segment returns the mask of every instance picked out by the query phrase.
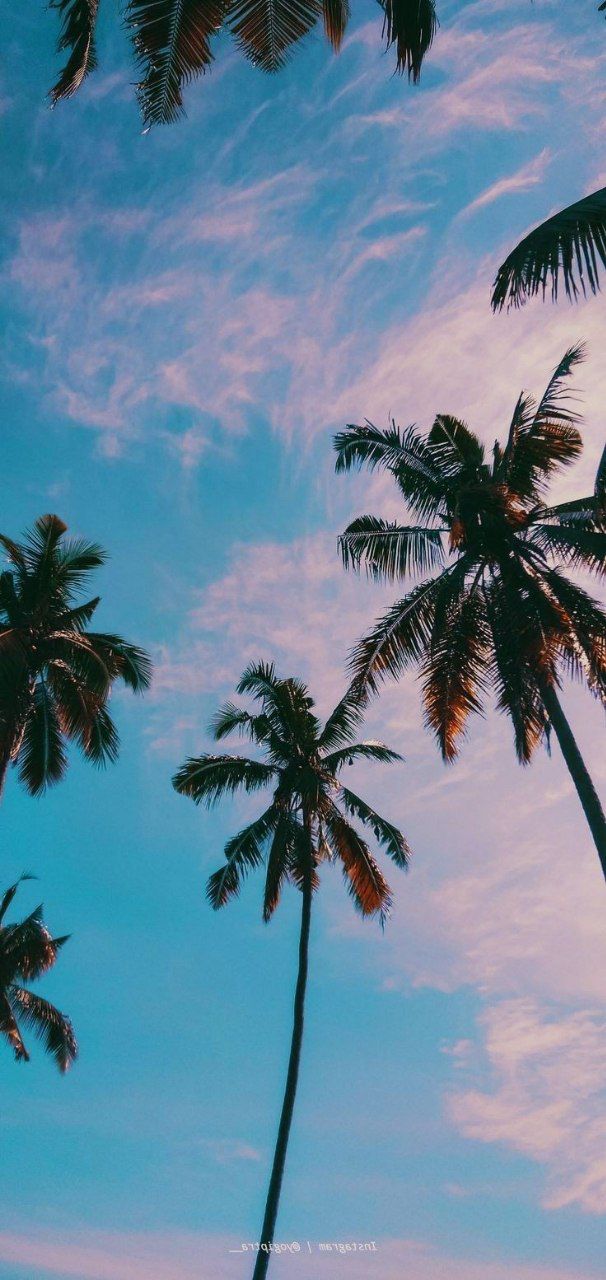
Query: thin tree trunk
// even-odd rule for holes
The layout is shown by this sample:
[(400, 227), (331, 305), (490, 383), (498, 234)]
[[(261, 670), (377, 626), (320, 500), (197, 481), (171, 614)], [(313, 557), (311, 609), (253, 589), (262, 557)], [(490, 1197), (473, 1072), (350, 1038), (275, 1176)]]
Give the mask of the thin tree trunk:
[(606, 880), (606, 818), (599, 798), (554, 687), (544, 685), (541, 690), (543, 700), (565, 761), (575, 786), (595, 843), (603, 873)]
[(286, 1155), (297, 1087), (304, 1022), (304, 1006), (307, 980), (312, 891), (312, 864), (310, 851), (310, 859), (302, 891), (302, 910), (299, 952), (298, 974), (295, 994), (292, 1038), (285, 1090), (260, 1241), (260, 1246), (253, 1274), (253, 1280), (265, 1280), (269, 1264), (274, 1235)]

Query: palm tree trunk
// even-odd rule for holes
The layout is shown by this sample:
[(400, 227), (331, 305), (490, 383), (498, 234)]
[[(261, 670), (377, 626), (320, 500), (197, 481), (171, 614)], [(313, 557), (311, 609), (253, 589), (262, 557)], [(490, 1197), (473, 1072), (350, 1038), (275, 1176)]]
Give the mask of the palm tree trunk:
[(554, 687), (544, 685), (541, 690), (543, 700), (565, 761), (575, 786), (595, 843), (603, 873), (606, 880), (606, 818), (599, 798)]
[(299, 948), (298, 974), (295, 994), (292, 1038), (285, 1090), (266, 1204), (259, 1249), (253, 1274), (253, 1280), (265, 1280), (268, 1268), (273, 1241), (286, 1155), (297, 1087), (304, 1025), (304, 1006), (307, 980), (312, 891), (312, 864), (310, 851), (310, 858), (302, 892), (302, 912)]

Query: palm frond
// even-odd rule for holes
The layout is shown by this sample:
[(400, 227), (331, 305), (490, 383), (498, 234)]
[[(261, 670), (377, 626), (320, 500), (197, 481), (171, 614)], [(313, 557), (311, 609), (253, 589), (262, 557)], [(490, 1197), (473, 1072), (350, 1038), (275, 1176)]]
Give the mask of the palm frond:
[(264, 921), (268, 922), (279, 903), (282, 885), (293, 862), (297, 837), (297, 823), (291, 812), (280, 810), (274, 829), (267, 857), (267, 866), (264, 891), (263, 916)]
[(422, 526), (406, 527), (369, 515), (364, 515), (353, 521), (339, 538), (338, 543), (345, 568), (358, 571), (363, 563), (369, 576), (377, 580), (391, 581), (427, 571), (443, 563), (442, 535), (440, 531)]
[(411, 850), (403, 834), (392, 824), (383, 818), (369, 805), (361, 798), (347, 788), (341, 787), (339, 794), (340, 799), (347, 812), (372, 829), (376, 840), (398, 867), (404, 869), (408, 867), (411, 855)]
[(563, 209), (535, 228), (518, 243), (499, 268), (493, 287), (492, 310), (521, 306), (530, 297), (541, 294), (544, 300), (550, 283), (552, 301), (557, 300), (561, 275), (567, 297), (572, 300), (589, 291), (595, 294), (600, 288), (600, 267), (606, 266), (606, 187)]
[(337, 855), (342, 865), (348, 889), (355, 905), (362, 915), (379, 914), (382, 922), (387, 918), (392, 902), (391, 891), (367, 844), (333, 804), (327, 804), (323, 817)]
[(49, 787), (59, 782), (65, 773), (67, 760), (62, 741), (60, 727), (55, 706), (44, 680), (37, 680), (31, 706), (25, 723), (18, 761), (20, 779), (32, 796), (39, 796)]
[(562, 635), (560, 642), (565, 662), (570, 674), (584, 679), (592, 692), (606, 704), (606, 614), (602, 606), (577, 584), (570, 581), (555, 569), (550, 569), (542, 575), (545, 584), (565, 616), (568, 632)]
[(144, 76), (136, 88), (145, 126), (174, 122), (183, 112), (182, 87), (207, 70), (213, 59), (210, 40), (222, 25), (226, 11), (225, 0), (129, 0), (126, 21), (132, 35), (135, 54)]
[(551, 553), (559, 557), (562, 562), (575, 569), (588, 571), (601, 576), (606, 573), (606, 533), (573, 525), (553, 525), (537, 524), (532, 526), (531, 540), (539, 546), (542, 552)]
[(126, 641), (122, 637), (113, 634), (88, 632), (87, 640), (94, 653), (100, 657), (109, 669), (117, 675), (127, 687), (137, 694), (149, 688), (153, 671), (151, 659), (145, 650)]
[(97, 58), (95, 40), (95, 28), (98, 14), (99, 0), (50, 0), (50, 7), (57, 9), (60, 13), (62, 21), (61, 31), (58, 42), (58, 51), (70, 50), (69, 57), (50, 93), (52, 104), (55, 105), (59, 100), (68, 98), (75, 94), (88, 74), (97, 67)]
[(484, 600), (480, 592), (471, 590), (462, 595), (455, 593), (450, 599), (446, 594), (438, 603), (430, 645), (422, 669), (424, 679), (423, 692), (426, 725), (435, 733), (443, 757), (447, 762), (454, 760), (458, 752), (459, 740), (464, 734), (470, 713), (483, 714), (479, 694), (484, 688), (489, 652), (489, 637)]
[(62, 1073), (66, 1072), (76, 1059), (78, 1052), (73, 1026), (70, 1020), (49, 1002), (21, 987), (11, 987), (9, 995), (10, 1003), (21, 1021), (33, 1029), (36, 1035), (43, 1043), (46, 1052), (51, 1056)]
[(326, 768), (332, 773), (336, 773), (345, 765), (352, 765), (356, 759), (361, 759), (383, 763), (399, 762), (404, 759), (401, 755), (381, 743), (372, 741), (353, 743), (338, 749), (325, 756), (323, 762)]
[(447, 414), (440, 414), (435, 419), (427, 438), (427, 442), (434, 460), (442, 475), (457, 480), (461, 475), (476, 472), (485, 465), (484, 448), (480, 440), (463, 421)]
[(380, 0), (385, 15), (384, 22), (384, 33), (388, 47), (395, 45), (397, 61), (396, 66), (398, 72), (408, 74), (409, 79), (415, 83), (419, 81), (423, 60), (434, 39), (438, 24), (434, 0)]
[(53, 938), (44, 924), (42, 917), (43, 909), (40, 905), (22, 921), (4, 927), (1, 932), (0, 967), (4, 985), (18, 978), (28, 981), (37, 979), (52, 968), (56, 960), (58, 952), (67, 940), (67, 937)]
[(327, 38), (336, 52), (340, 50), (350, 14), (349, 0), (323, 0), (323, 9), (324, 29)]
[(318, 747), (324, 751), (349, 743), (362, 722), (367, 701), (367, 697), (362, 687), (354, 682), (348, 689), (327, 719), (318, 739)]
[(13, 1051), (16, 1061), (30, 1061), (29, 1056), (19, 1030), (8, 996), (7, 992), (0, 990), (0, 1034), (5, 1037)]
[(292, 45), (303, 37), (312, 29), (323, 12), (322, 0), (233, 0), (229, 8), (228, 19), (231, 30), (244, 54), (257, 66), (267, 72), (275, 72), (285, 65)]
[[(502, 583), (493, 581), (484, 591), (487, 607), (487, 616), (491, 631), (493, 652), (490, 673), (497, 690), (497, 707), (508, 714), (512, 722), (516, 752), (521, 763), (527, 764), (545, 732), (546, 718), (537, 677), (540, 668), (536, 661), (538, 645), (535, 637), (528, 634), (530, 618), (524, 611), (524, 603), (515, 591), (505, 589)], [(540, 666), (548, 679), (554, 679), (555, 668), (551, 660), (553, 655), (549, 653), (544, 656)]]
[(225, 844), (225, 865), (210, 876), (207, 883), (207, 898), (212, 907), (216, 910), (225, 905), (229, 898), (238, 895), (242, 878), (249, 870), (258, 866), (263, 862), (265, 845), (270, 835), (276, 828), (280, 815), (280, 809), (273, 803), (261, 816), (242, 830)]
[(379, 468), (391, 471), (402, 494), (413, 511), (422, 519), (440, 516), (450, 488), (449, 478), (440, 472), (428, 443), (412, 425), (402, 431), (393, 420), (385, 431), (366, 421), (364, 425), (350, 425), (334, 437), (334, 445), (337, 455), (335, 468), (338, 473), (365, 466), (372, 470)]
[(437, 577), (420, 583), (405, 597), (393, 605), (378, 621), (370, 632), (358, 642), (350, 658), (354, 678), (375, 693), (380, 682), (388, 676), (396, 678), (406, 669), (422, 660), (431, 640), (436, 606), (441, 593), (463, 590), (465, 577), (471, 562), (463, 555), (457, 562), (446, 569)]
[(188, 759), (172, 778), (173, 786), (178, 793), (192, 798), (196, 804), (203, 802), (209, 808), (225, 794), (232, 794), (241, 788), (248, 792), (253, 792), (267, 786), (274, 779), (276, 771), (273, 766), (247, 758), (236, 756), (214, 756), (206, 754), (199, 757)]

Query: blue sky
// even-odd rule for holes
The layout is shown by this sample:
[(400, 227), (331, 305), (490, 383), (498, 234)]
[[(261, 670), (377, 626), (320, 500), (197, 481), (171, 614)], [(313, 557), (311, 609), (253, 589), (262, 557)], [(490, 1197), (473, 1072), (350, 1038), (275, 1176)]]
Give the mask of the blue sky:
[[(157, 661), (154, 688), (145, 701), (120, 696), (115, 709), (124, 742), (119, 766), (101, 777), (74, 760), (67, 782), (40, 803), (25, 798), (11, 779), (3, 802), (4, 880), (30, 869), (41, 881), (23, 888), (23, 908), (44, 897), (50, 926), (74, 935), (43, 989), (74, 1017), (82, 1058), (65, 1080), (37, 1053), (26, 1069), (3, 1057), (0, 1277), (32, 1280), (241, 1280), (251, 1262), (230, 1250), (258, 1234), (288, 1046), (299, 903), (290, 893), (268, 928), (260, 922), (260, 884), (252, 878), (239, 902), (215, 916), (204, 904), (204, 878), (220, 861), (222, 842), (250, 812), (246, 803), (206, 816), (171, 793), (170, 775), (189, 751), (205, 748), (207, 719), (251, 657), (266, 656), (308, 678), (324, 712), (342, 691), (344, 654), (386, 597), (380, 589), (346, 578), (335, 556), (335, 536), (354, 512), (397, 513), (389, 486), (369, 476), (334, 480), (331, 434), (350, 420), (428, 422), (441, 409), (465, 417), (489, 443), (503, 431), (521, 386), (540, 391), (565, 347), (584, 336), (590, 353), (578, 380), (584, 391), (587, 448), (575, 475), (558, 482), (562, 494), (588, 487), (604, 440), (604, 301), (491, 317), (487, 300), (494, 270), (510, 243), (545, 212), (604, 182), (604, 30), (593, 4), (480, 2), (441, 6), (441, 29), (418, 89), (392, 76), (375, 5), (358, 4), (339, 59), (312, 37), (280, 76), (265, 79), (222, 44), (212, 74), (188, 90), (186, 121), (142, 136), (132, 93), (128, 48), (106, 7), (98, 72), (75, 101), (48, 112), (43, 96), (54, 75), (54, 14), (31, 9), (13, 16), (0, 92), (5, 200), (2, 207), (3, 345), (0, 360), (4, 457), (2, 529), (14, 536), (49, 508), (112, 553), (99, 579), (103, 623), (150, 647)], [(557, 751), (522, 772), (515, 764), (508, 726), (493, 715), (473, 727), (459, 764), (446, 771), (423, 731), (414, 679), (384, 691), (369, 726), (407, 756), (403, 770), (361, 772), (360, 783), (407, 832), (416, 854), (410, 876), (392, 879), (398, 903), (386, 933), (355, 918), (338, 876), (326, 874), (314, 916), (310, 997), (301, 1085), (280, 1217), (280, 1240), (377, 1240), (373, 1256), (277, 1258), (275, 1278), (347, 1275), (352, 1280), (585, 1280), (599, 1274), (604, 1251), (606, 1015), (604, 897), (596, 859)], [(576, 690), (565, 699), (598, 785), (606, 789), (599, 711)]]

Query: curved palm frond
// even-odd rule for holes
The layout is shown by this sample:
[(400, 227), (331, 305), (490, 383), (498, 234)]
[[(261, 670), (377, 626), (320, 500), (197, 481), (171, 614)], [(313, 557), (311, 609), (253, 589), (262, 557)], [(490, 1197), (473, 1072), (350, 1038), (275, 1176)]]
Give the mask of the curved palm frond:
[(392, 903), (391, 890), (372, 854), (367, 844), (333, 804), (327, 803), (323, 812), (323, 819), (342, 866), (348, 889), (356, 907), (362, 915), (370, 915), (379, 914), (382, 923), (387, 919)]
[(298, 41), (312, 29), (323, 12), (322, 0), (233, 0), (229, 7), (227, 20), (231, 30), (244, 54), (257, 66), (267, 72), (275, 72), (285, 65), (292, 45)]
[(70, 1020), (49, 1002), (21, 987), (12, 986), (9, 991), (8, 997), (14, 1012), (25, 1025), (30, 1026), (44, 1045), (45, 1051), (53, 1057), (60, 1071), (64, 1074), (76, 1059), (78, 1052), (73, 1026)]
[(436, 11), (433, 0), (379, 0), (384, 11), (384, 33), (388, 47), (395, 45), (397, 62), (396, 67), (398, 72), (408, 74), (408, 78), (414, 83), (418, 83), (424, 58), (432, 43), (438, 26)]
[(359, 571), (363, 563), (369, 576), (379, 581), (389, 581), (425, 572), (443, 563), (444, 557), (441, 531), (420, 526), (403, 526), (369, 515), (364, 515), (351, 522), (337, 541), (345, 568)]
[(296, 862), (296, 848), (299, 835), (299, 826), (291, 812), (280, 810), (274, 829), (267, 861), (263, 906), (263, 920), (268, 922), (279, 903), (282, 885), (290, 867)]
[(318, 746), (323, 751), (330, 750), (349, 743), (363, 720), (364, 712), (368, 699), (361, 685), (353, 683), (348, 689), (327, 719), (318, 739)]
[(219, 756), (205, 755), (188, 759), (175, 774), (172, 780), (173, 786), (178, 793), (192, 798), (197, 805), (203, 802), (209, 808), (225, 794), (232, 794), (241, 788), (248, 792), (253, 792), (269, 785), (276, 775), (275, 767), (261, 762), (243, 757), (226, 755)]
[(32, 796), (39, 796), (49, 787), (58, 783), (63, 777), (67, 767), (67, 758), (63, 743), (56, 706), (46, 683), (42, 679), (37, 681), (32, 698), (31, 706), (25, 722), (18, 759), (19, 777)]
[(355, 759), (361, 759), (383, 763), (401, 762), (404, 758), (398, 753), (381, 743), (373, 741), (353, 743), (328, 754), (324, 759), (324, 764), (331, 773), (336, 773), (345, 765), (353, 765)]
[(225, 847), (225, 865), (209, 877), (207, 884), (207, 898), (213, 908), (218, 909), (227, 903), (230, 897), (238, 895), (242, 878), (248, 871), (260, 865), (264, 856), (264, 846), (271, 833), (275, 830), (280, 817), (280, 809), (273, 803), (261, 816), (228, 841)]
[(0, 1034), (6, 1038), (14, 1053), (15, 1060), (28, 1062), (30, 1059), (16, 1021), (14, 1013), (9, 1000), (7, 992), (0, 990)]
[(136, 58), (143, 71), (143, 78), (136, 87), (145, 126), (174, 122), (183, 112), (182, 87), (207, 70), (213, 59), (210, 40), (222, 25), (226, 10), (225, 0), (129, 0), (126, 21), (132, 35)]
[(436, 417), (427, 437), (427, 441), (433, 458), (441, 474), (451, 479), (459, 478), (462, 473), (474, 472), (483, 467), (485, 461), (484, 448), (480, 440), (463, 421), (447, 414), (441, 414)]
[(575, 569), (587, 571), (601, 576), (606, 573), (606, 533), (573, 525), (556, 525), (534, 524), (531, 529), (531, 540), (544, 552), (552, 552), (565, 564)]
[(600, 268), (606, 266), (606, 187), (563, 209), (535, 228), (518, 243), (499, 268), (493, 287), (492, 307), (495, 311), (523, 305), (529, 297), (541, 294), (544, 299), (550, 282), (552, 301), (557, 301), (561, 275), (567, 297), (572, 300), (589, 291), (595, 294), (600, 289)]
[(361, 798), (347, 788), (341, 787), (339, 795), (344, 807), (349, 814), (359, 819), (363, 824), (372, 828), (376, 840), (397, 866), (403, 869), (407, 869), (411, 855), (410, 846), (401, 832), (385, 819)]
[(358, 642), (349, 659), (355, 679), (366, 685), (372, 692), (376, 692), (380, 681), (389, 676), (396, 678), (405, 670), (422, 659), (431, 642), (436, 606), (442, 592), (451, 593), (454, 587), (459, 591), (463, 591), (465, 578), (472, 562), (462, 556), (457, 562), (446, 569), (438, 577), (421, 582), (405, 597), (393, 605), (378, 621), (370, 632)]
[(59, 100), (71, 97), (80, 87), (84, 80), (97, 66), (97, 58), (95, 40), (95, 30), (98, 12), (99, 0), (50, 0), (50, 7), (60, 10), (62, 25), (57, 47), (59, 51), (70, 50), (69, 57), (50, 93), (52, 104), (55, 105)]
[(113, 634), (88, 632), (87, 639), (92, 651), (103, 660), (113, 675), (121, 679), (126, 686), (136, 693), (141, 693), (150, 687), (152, 674), (152, 665), (150, 657), (143, 649), (126, 641), (122, 637)]
[(367, 466), (371, 471), (378, 468), (389, 470), (394, 476), (403, 495), (413, 511), (421, 518), (440, 516), (450, 486), (448, 477), (440, 472), (430, 447), (413, 425), (403, 430), (392, 420), (388, 428), (382, 431), (367, 420), (363, 426), (351, 424), (342, 432), (336, 434), (333, 442), (337, 457), (335, 467), (337, 473)]
[(471, 590), (461, 595), (456, 593), (438, 602), (431, 641), (426, 659), (422, 666), (425, 721), (437, 738), (443, 759), (451, 763), (456, 758), (460, 738), (464, 735), (469, 716), (473, 713), (483, 715), (483, 709), (478, 694), (484, 689), (489, 655), (489, 636), (484, 599), (478, 590)]

